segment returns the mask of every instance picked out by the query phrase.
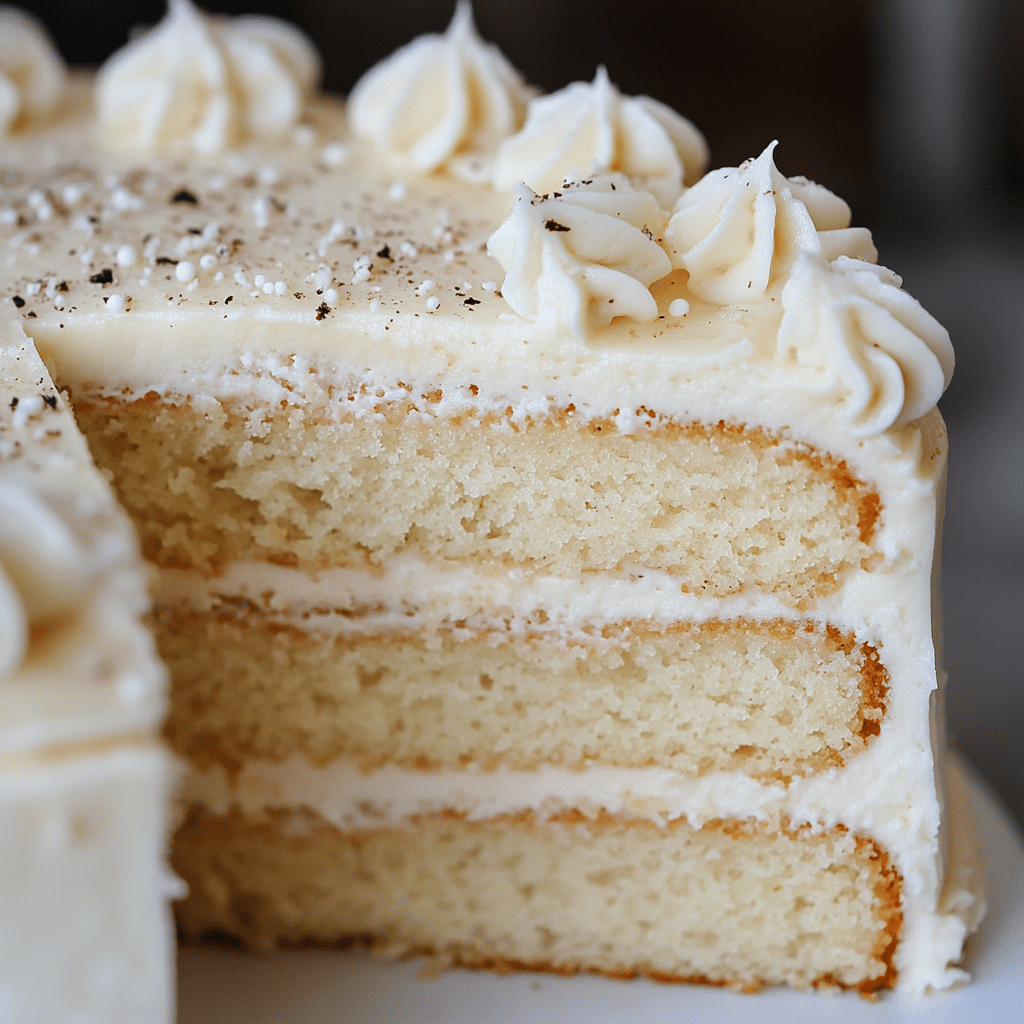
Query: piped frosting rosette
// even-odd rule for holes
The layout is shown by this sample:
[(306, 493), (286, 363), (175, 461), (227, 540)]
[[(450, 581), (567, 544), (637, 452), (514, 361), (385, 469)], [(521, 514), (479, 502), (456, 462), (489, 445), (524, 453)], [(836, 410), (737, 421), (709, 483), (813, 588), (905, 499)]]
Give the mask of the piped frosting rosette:
[(0, 479), (0, 684), (14, 675), (25, 659), (32, 626), (72, 614), (88, 603), (90, 584), (112, 554), (96, 548), (82, 532), (88, 532), (84, 520), (79, 532), (72, 525), (82, 515), (71, 506), (77, 500), (89, 502), (83, 495), (80, 499), (57, 495), (49, 497), (39, 489), (16, 479)]
[(564, 185), (562, 189), (540, 197), (526, 184), (516, 186), (514, 211), (489, 239), (488, 250), (507, 272), (501, 293), (515, 312), (528, 319), (567, 329), (582, 342), (620, 315), (640, 321), (653, 321), (659, 312), (649, 286), (672, 271), (669, 258), (655, 239), (660, 234), (665, 218), (651, 193), (633, 191), (624, 175), (608, 175)]
[(482, 41), (474, 27), (470, 4), (462, 0), (445, 34), (422, 35), (369, 70), (357, 84), (349, 97), (349, 118), (354, 134), (369, 140), (397, 167), (426, 173), (446, 167), (469, 180), (487, 180), (498, 145), (521, 127), (530, 91), (499, 49)]
[(67, 81), (67, 72), (63, 61), (41, 24), (30, 16), (16, 8), (0, 5), (0, 138), (34, 121), (47, 117), (55, 111), (65, 92)]
[(781, 297), (784, 313), (778, 335), (778, 358), (820, 370), (820, 391), (835, 394), (856, 436), (868, 436), (910, 423), (933, 408), (949, 383), (955, 362), (948, 332), (913, 298), (901, 289), (901, 278), (884, 267), (842, 256), (830, 263), (821, 253), (803, 252), (797, 256)]
[(761, 298), (772, 286), (783, 282), (799, 251), (820, 252), (832, 260), (841, 254), (873, 262), (878, 256), (867, 229), (850, 227), (851, 213), (848, 204), (825, 188), (802, 177), (785, 178), (774, 164), (773, 153), (777, 143), (771, 143), (761, 155), (737, 168), (724, 168), (710, 172), (678, 199), (664, 236), (674, 265), (689, 272), (689, 290), (702, 299), (724, 305), (736, 304)]
[(169, 0), (168, 14), (159, 25), (112, 56), (99, 72), (97, 86), (98, 126), (102, 142), (111, 149), (143, 155), (181, 150), (213, 155), (237, 145), (246, 138), (281, 139), (300, 120), (308, 97), (320, 77), (320, 61), (314, 45), (298, 30), (277, 18), (256, 15), (233, 18), (204, 15), (188, 0)]
[(698, 180), (708, 162), (708, 148), (700, 132), (686, 119), (667, 106), (646, 96), (626, 97), (610, 81), (604, 67), (600, 67), (593, 83), (575, 82), (553, 94), (531, 99), (524, 129), (501, 145), (492, 179), (496, 188), (507, 189), (522, 181), (541, 194), (556, 189), (573, 169), (592, 175), (615, 171), (625, 173), (637, 187), (650, 192), (668, 209), (686, 185)]

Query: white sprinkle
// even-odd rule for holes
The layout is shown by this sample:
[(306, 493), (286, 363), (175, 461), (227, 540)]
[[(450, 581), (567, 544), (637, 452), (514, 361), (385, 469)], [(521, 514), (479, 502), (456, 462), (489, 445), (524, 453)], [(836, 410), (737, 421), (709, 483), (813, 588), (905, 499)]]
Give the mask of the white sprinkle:
[(109, 190), (115, 189), (120, 183), (120, 175), (115, 172), (109, 172), (104, 176), (103, 183), (104, 187)]
[(82, 252), (80, 256), (80, 262), (84, 265), (91, 263), (94, 256), (94, 249), (91, 247)]
[(251, 207), (255, 222), (257, 227), (267, 227), (269, 223), (271, 208), (271, 204), (269, 200), (265, 198), (257, 198), (252, 201)]
[(189, 292), (196, 290), (200, 282), (198, 278), (195, 278), (188, 284), (187, 289)]
[(219, 234), (221, 229), (219, 222), (210, 222), (204, 226), (201, 237), (205, 242), (213, 242)]
[(343, 165), (348, 159), (348, 149), (343, 143), (334, 141), (325, 145), (321, 153), (321, 160), (328, 168), (337, 168)]
[(432, 312), (438, 309), (440, 305), (440, 299), (436, 296), (432, 296), (427, 299), (426, 306), (427, 310)]
[(41, 289), (41, 282), (29, 282), (25, 288), (26, 294), (31, 297), (37, 295)]
[(184, 260), (178, 263), (175, 268), (175, 276), (177, 280), (183, 283), (190, 282), (194, 277), (196, 272), (194, 264), (190, 261)]
[(274, 293), (275, 288), (272, 282), (266, 281), (268, 282), (263, 283), (262, 288), (263, 293), (269, 295)]
[(369, 310), (371, 313), (375, 313), (379, 311), (380, 305), (380, 299), (372, 299), (369, 305)]
[(149, 280), (147, 277), (141, 277), (137, 279), (138, 285), (142, 287), (148, 286)]
[(321, 291), (329, 285), (332, 279), (332, 273), (331, 268), (322, 263), (313, 277), (316, 288)]
[(394, 201), (399, 201), (405, 198), (407, 194), (407, 185), (403, 182), (395, 182), (389, 187), (388, 194), (390, 199)]
[(408, 241), (403, 241), (399, 248), (402, 255), (414, 260), (418, 255), (418, 251), (415, 245)]
[(260, 167), (257, 173), (257, 180), (264, 186), (270, 186), (276, 184), (279, 179), (279, 174), (277, 168), (271, 165), (265, 165)]
[(144, 202), (141, 198), (135, 195), (125, 188), (118, 187), (113, 190), (111, 197), (111, 206), (117, 211), (136, 211), (142, 209)]
[(106, 298), (106, 310), (110, 313), (120, 313), (124, 311), (125, 305), (124, 297), (118, 293), (113, 293)]
[(254, 277), (253, 284), (257, 289), (262, 288), (266, 280), (265, 276), (262, 274), (256, 274)]
[(143, 257), (147, 260), (151, 261), (154, 260), (160, 245), (160, 240), (159, 236), (153, 236), (145, 245), (143, 251)]
[(207, 253), (201, 256), (199, 260), (199, 265), (202, 270), (209, 270), (216, 266), (217, 258), (213, 254)]
[(689, 311), (690, 306), (687, 300), (680, 298), (676, 298), (670, 304), (668, 310), (669, 314), (673, 316), (680, 317), (687, 315)]
[(214, 276), (214, 282), (221, 282), (224, 278), (224, 274), (222, 271), (218, 271)]
[(497, 286), (495, 282), (490, 281), (482, 282), (480, 286), (483, 291), (497, 292)]
[(117, 249), (115, 260), (117, 264), (122, 267), (129, 267), (134, 265), (137, 260), (137, 254), (135, 248), (130, 245), (126, 244)]
[(4, 207), (0, 209), (0, 223), (10, 226), (16, 224), (18, 220), (18, 215), (16, 210), (12, 207)]
[(353, 264), (353, 272), (352, 285), (369, 280), (371, 276), (371, 271), (372, 263), (369, 256), (364, 255), (358, 258)]
[(88, 188), (85, 184), (72, 183), (65, 186), (62, 191), (61, 195), (63, 203), (69, 207), (73, 206), (80, 202)]
[(454, 251), (448, 250), (443, 254), (443, 258), (445, 263), (450, 263), (454, 261), (455, 255)]
[(247, 279), (244, 273), (241, 269), (236, 269), (233, 275), (233, 279), (238, 286), (248, 287)]
[(274, 293), (279, 296), (284, 296), (287, 292), (287, 282), (280, 280), (274, 283)]
[(33, 190), (28, 193), (26, 198), (28, 205), (34, 209), (35, 208), (45, 203), (46, 199), (44, 193), (38, 190)]
[(333, 288), (329, 288), (324, 293), (323, 297), (326, 302), (333, 304), (337, 302), (337, 291)]
[(292, 137), (294, 145), (302, 147), (309, 147), (316, 141), (316, 133), (312, 126), (305, 124), (300, 124), (295, 126)]
[(417, 287), (415, 291), (417, 296), (422, 296), (427, 295), (435, 289), (437, 284), (432, 280), (428, 279), (421, 282)]

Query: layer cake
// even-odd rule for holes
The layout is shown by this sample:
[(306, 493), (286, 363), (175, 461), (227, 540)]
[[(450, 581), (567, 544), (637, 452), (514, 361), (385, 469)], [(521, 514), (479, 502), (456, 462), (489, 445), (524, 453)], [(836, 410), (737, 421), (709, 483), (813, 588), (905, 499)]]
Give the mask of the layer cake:
[(777, 171), (773, 145), (745, 165), (705, 173), (706, 147), (693, 125), (653, 99), (622, 96), (605, 74), (540, 98), (475, 31), (466, 5), (444, 35), (420, 38), (366, 75), (346, 104), (314, 93), (316, 51), (292, 29), (268, 19), (211, 19), (175, 0), (166, 20), (99, 71), (70, 81), (61, 121), (12, 134), (4, 148), (4, 292), (61, 387), (160, 575), (151, 625), (173, 680), (165, 736), (185, 763), (173, 863), (190, 888), (177, 917), (186, 940), (232, 939), (257, 947), (370, 940), (381, 953), (428, 952), (454, 963), (698, 981), (751, 989), (767, 984), (923, 991), (963, 980), (954, 964), (983, 904), (970, 843), (947, 843), (935, 600), (946, 443), (936, 404), (953, 368), (948, 336), (884, 268), (844, 202), (819, 185)]

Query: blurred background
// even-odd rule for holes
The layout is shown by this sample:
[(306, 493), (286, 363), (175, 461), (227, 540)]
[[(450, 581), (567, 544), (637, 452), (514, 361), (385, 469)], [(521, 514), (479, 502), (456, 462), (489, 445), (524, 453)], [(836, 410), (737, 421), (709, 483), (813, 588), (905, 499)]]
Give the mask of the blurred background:
[[(735, 165), (778, 138), (777, 163), (786, 175), (804, 174), (849, 200), (856, 223), (872, 227), (882, 262), (903, 275), (905, 288), (950, 329), (957, 352), (956, 377), (941, 403), (950, 430), (951, 460), (944, 551), (944, 599), (948, 721), (958, 744), (1024, 826), (1024, 395), (1024, 3), (1016, 0), (680, 0), (671, 3), (636, 0), (475, 0), (475, 15), (481, 35), (498, 45), (529, 81), (547, 92), (592, 76), (601, 62), (624, 93), (654, 95), (694, 121), (710, 142), (713, 166)], [(209, 0), (208, 10), (273, 13), (294, 21), (316, 41), (323, 56), (325, 88), (345, 93), (367, 68), (418, 33), (443, 30), (452, 14), (453, 0), (241, 0)], [(159, 21), (164, 0), (38, 0), (24, 4), (45, 22), (69, 63), (97, 64), (126, 41), (131, 26)]]

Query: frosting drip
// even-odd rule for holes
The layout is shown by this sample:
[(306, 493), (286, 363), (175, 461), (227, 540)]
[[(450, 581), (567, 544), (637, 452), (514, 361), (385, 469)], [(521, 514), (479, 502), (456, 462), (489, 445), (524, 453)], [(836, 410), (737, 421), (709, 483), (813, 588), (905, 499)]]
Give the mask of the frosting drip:
[(513, 213), (489, 239), (488, 250), (507, 272), (501, 293), (518, 315), (566, 327), (581, 341), (620, 315), (644, 322), (656, 319), (659, 309), (648, 287), (671, 271), (670, 259), (654, 238), (660, 234), (665, 218), (651, 193), (632, 191), (624, 175), (611, 175), (565, 186), (564, 190), (539, 197), (527, 185), (516, 186)]
[(45, 117), (55, 110), (65, 92), (67, 77), (65, 65), (40, 23), (27, 14), (12, 7), (0, 6), (0, 137)]
[(554, 94), (530, 100), (525, 128), (500, 147), (494, 171), (494, 186), (503, 190), (523, 181), (541, 194), (559, 188), (568, 176), (619, 171), (633, 179), (638, 187), (650, 192), (667, 208), (676, 200), (685, 185), (697, 181), (707, 165), (708, 151), (703, 137), (691, 123), (664, 104), (645, 96), (625, 98), (609, 80), (604, 66), (599, 68), (593, 83), (575, 82)]
[(301, 118), (307, 98), (319, 78), (320, 64), (315, 48), (297, 29), (275, 18), (254, 15), (235, 18), (205, 16), (188, 0), (169, 0), (168, 16), (157, 27), (115, 54), (100, 70), (97, 85), (98, 124), (102, 142), (114, 150), (143, 154), (180, 150), (210, 155), (230, 148), (249, 136), (264, 139), (282, 138)]
[(778, 338), (779, 358), (822, 370), (824, 393), (835, 391), (856, 436), (871, 435), (912, 422), (934, 407), (952, 376), (954, 357), (948, 333), (918, 302), (901, 289), (901, 279), (886, 268), (843, 256), (829, 264), (820, 253), (803, 252), (798, 255), (782, 294), (783, 316)]
[(353, 89), (349, 102), (349, 118), (354, 133), (373, 142), (396, 166), (424, 173), (447, 166), (462, 177), (483, 181), (489, 177), (492, 160), (499, 144), (521, 127), (529, 91), (519, 75), (497, 48), (483, 42), (475, 30), (470, 4), (462, 0), (445, 35), (423, 35), (369, 70)]
[(822, 186), (801, 177), (785, 178), (774, 165), (773, 152), (777, 143), (772, 142), (760, 156), (738, 167), (712, 171), (679, 198), (664, 236), (675, 266), (689, 271), (689, 290), (705, 300), (727, 305), (760, 299), (774, 284), (783, 281), (798, 252), (823, 252), (830, 260), (844, 254), (872, 262), (878, 258), (867, 229), (849, 227), (852, 212), (845, 202)]

